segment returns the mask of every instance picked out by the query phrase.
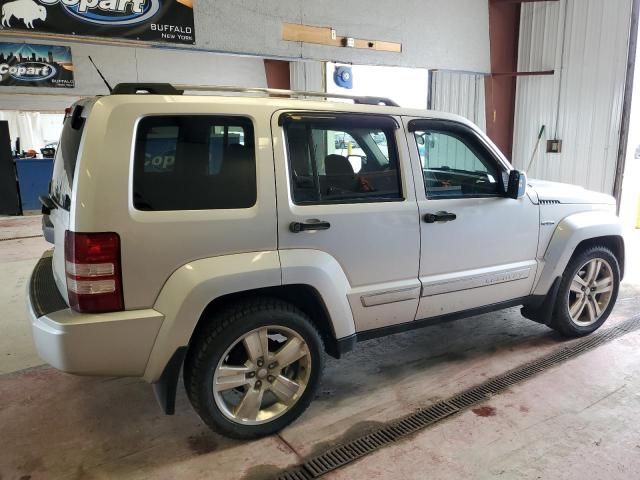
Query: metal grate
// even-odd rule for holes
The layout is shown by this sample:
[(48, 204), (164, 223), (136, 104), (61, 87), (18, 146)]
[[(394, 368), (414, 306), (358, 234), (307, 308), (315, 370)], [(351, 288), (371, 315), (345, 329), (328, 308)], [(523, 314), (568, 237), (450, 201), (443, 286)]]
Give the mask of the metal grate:
[(550, 199), (542, 199), (538, 201), (540, 202), (539, 203), (543, 205), (555, 204), (559, 204), (561, 203), (560, 200)]
[(43, 237), (43, 235), (41, 234), (36, 234), (38, 235), (20, 236), (16, 237), (12, 237), (0, 238), (0, 242), (7, 241), (17, 240), (34, 238)]
[(331, 471), (343, 466), (414, 433), (473, 406), (487, 401), (494, 395), (501, 393), (506, 389), (554, 366), (636, 330), (640, 329), (640, 315), (625, 321), (619, 325), (592, 335), (569, 346), (560, 349), (546, 356), (520, 366), (435, 404), (431, 405), (401, 419), (393, 421), (351, 442), (332, 448), (302, 464), (285, 471), (278, 476), (276, 480), (309, 480), (318, 478)]
[(310, 480), (313, 478), (302, 466), (297, 468), (283, 473), (278, 477), (278, 480)]

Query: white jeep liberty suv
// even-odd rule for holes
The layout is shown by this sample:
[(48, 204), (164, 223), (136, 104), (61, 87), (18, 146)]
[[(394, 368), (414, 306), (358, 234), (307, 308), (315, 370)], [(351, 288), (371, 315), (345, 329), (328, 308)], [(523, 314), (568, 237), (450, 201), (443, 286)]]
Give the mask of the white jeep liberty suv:
[(520, 304), (523, 315), (572, 337), (590, 334), (604, 323), (614, 306), (624, 265), (624, 243), (613, 197), (568, 185), (526, 180), (475, 125), (457, 116), (429, 111), (401, 109), (385, 98), (353, 97), (354, 103), (281, 98), (285, 96), (328, 97), (326, 93), (250, 90), (255, 96), (183, 95), (185, 87), (162, 84), (121, 84), (108, 96), (81, 100), (74, 105), (64, 123), (49, 194), (42, 198), (44, 234), (56, 247), (39, 261), (30, 280), (28, 304), (36, 347), (41, 358), (58, 369), (75, 374), (140, 377), (153, 384), (163, 411), (173, 413), (180, 370), (192, 405), (209, 427), (234, 438), (253, 438), (277, 432), (298, 417), (312, 401), (320, 383), (324, 353), (339, 358), (359, 341)]

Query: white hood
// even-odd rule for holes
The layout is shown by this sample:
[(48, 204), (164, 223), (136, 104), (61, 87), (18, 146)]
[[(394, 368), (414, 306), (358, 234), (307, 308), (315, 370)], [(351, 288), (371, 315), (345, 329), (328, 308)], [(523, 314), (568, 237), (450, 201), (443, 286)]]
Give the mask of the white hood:
[(563, 204), (599, 204), (616, 205), (615, 198), (609, 195), (598, 192), (592, 191), (576, 185), (554, 182), (532, 179), (528, 179), (528, 186), (532, 188), (536, 193), (540, 201), (557, 201)]

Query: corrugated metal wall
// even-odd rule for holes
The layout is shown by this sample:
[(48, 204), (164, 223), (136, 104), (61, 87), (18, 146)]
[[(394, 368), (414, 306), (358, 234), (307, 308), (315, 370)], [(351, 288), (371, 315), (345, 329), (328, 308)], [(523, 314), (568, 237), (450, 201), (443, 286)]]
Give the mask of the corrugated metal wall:
[[(624, 92), (632, 0), (562, 0), (558, 2), (522, 3), (519, 48), (518, 71), (556, 70), (553, 76), (519, 77), (517, 83), (513, 157), (512, 161), (518, 169), (527, 169), (540, 127), (545, 124), (546, 130), (541, 140), (539, 151), (529, 172), (530, 177), (577, 184), (595, 190), (609, 193), (613, 192)], [(558, 138), (563, 141), (561, 154), (546, 154), (546, 139)]]
[(304, 61), (294, 61), (290, 62), (290, 82), (292, 90), (305, 91), (325, 91), (325, 86), (324, 82), (325, 76), (322, 62), (314, 61)]
[(445, 71), (433, 71), (431, 77), (431, 105), (432, 109), (464, 116), (479, 126), (482, 130), (486, 132), (485, 103), (485, 95), (484, 76), (475, 74)]

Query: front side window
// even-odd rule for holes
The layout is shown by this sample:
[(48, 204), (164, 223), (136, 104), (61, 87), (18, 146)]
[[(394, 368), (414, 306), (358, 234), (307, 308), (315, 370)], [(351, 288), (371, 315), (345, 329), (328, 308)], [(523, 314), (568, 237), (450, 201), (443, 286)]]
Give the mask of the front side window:
[(133, 201), (135, 209), (151, 211), (218, 209), (250, 208), (256, 201), (256, 170), (253, 127), (250, 119), (235, 117), (203, 116), (150, 116), (140, 120), (136, 137), (133, 188)]
[(415, 138), (421, 161), (426, 193), (428, 198), (446, 198), (488, 196), (500, 195), (504, 193), (502, 170), (495, 160), (470, 132), (434, 128), (414, 131)]
[(290, 117), (284, 124), (287, 142), (292, 188), (292, 196), (295, 203), (343, 203), (402, 200), (397, 150), (395, 142), (395, 122), (390, 118), (384, 117), (378, 120), (356, 115), (337, 116), (333, 117)]

